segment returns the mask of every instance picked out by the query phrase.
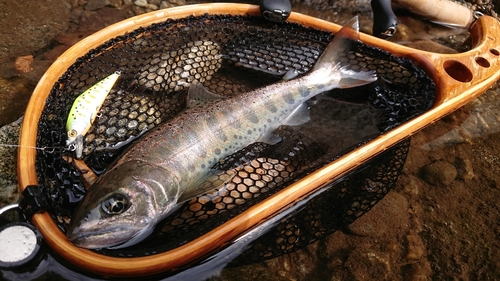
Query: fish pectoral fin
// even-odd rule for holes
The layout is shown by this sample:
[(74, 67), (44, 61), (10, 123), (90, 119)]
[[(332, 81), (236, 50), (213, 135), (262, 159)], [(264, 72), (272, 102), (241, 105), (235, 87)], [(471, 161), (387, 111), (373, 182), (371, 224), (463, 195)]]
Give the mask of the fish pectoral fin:
[(226, 97), (211, 92), (204, 87), (200, 82), (196, 81), (194, 81), (191, 85), (188, 91), (187, 98), (187, 106), (188, 108), (197, 106), (202, 105), (206, 103), (221, 100), (226, 98)]
[(266, 154), (268, 150), (272, 149), (272, 146), (266, 143), (260, 142), (256, 142), (249, 145), (244, 148), (237, 151), (230, 155), (229, 155), (222, 159), (211, 168), (225, 171), (230, 170), (235, 168), (239, 168), (247, 164), (254, 159), (259, 157), (263, 154)]
[(219, 189), (224, 187), (235, 175), (236, 173), (234, 169), (224, 171), (212, 169), (204, 176), (197, 180), (196, 180), (189, 184), (189, 188), (182, 194), (178, 200), (180, 203), (191, 199), (205, 193), (209, 190)]

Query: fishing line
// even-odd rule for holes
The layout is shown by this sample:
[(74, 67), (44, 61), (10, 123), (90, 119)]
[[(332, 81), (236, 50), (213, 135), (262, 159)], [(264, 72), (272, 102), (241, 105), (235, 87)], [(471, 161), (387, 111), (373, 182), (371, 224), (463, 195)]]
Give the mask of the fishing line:
[(24, 148), (29, 148), (47, 152), (49, 153), (53, 153), (57, 151), (75, 151), (75, 146), (71, 145), (68, 147), (61, 146), (49, 147), (48, 146), (44, 147), (31, 146), (25, 145), (5, 144), (0, 144), (0, 147), (17, 148), (23, 147)]

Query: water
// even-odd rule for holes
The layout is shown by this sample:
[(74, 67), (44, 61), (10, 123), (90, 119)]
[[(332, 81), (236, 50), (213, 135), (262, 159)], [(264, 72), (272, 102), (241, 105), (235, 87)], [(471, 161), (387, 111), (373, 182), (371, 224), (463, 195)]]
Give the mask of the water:
[[(500, 93), (499, 86), (495, 86), (479, 98), (413, 136), (412, 146), (404, 171), (394, 190), (368, 213), (344, 230), (335, 233), (297, 252), (257, 264), (225, 269), (210, 280), (335, 280), (380, 280), (387, 279), (404, 280), (424, 278), (441, 279), (494, 279), (500, 272), (497, 258), (500, 253), (500, 246), (497, 238), (500, 231), (500, 211), (497, 204), (500, 198), (500, 155), (499, 151)], [(79, 271), (59, 258), (44, 244), (38, 255), (28, 268), (20, 270), (2, 270), (2, 279), (9, 280), (100, 280), (99, 278)], [(417, 20), (411, 23), (416, 27), (409, 29), (415, 34), (398, 40), (406, 44), (413, 44), (432, 39), (426, 46), (435, 48), (435, 43), (444, 43), (462, 51), (465, 36), (455, 30), (446, 30)], [(450, 164), (447, 169), (455, 170), (456, 175), (451, 182), (445, 181), (432, 185), (427, 182), (431, 174), (426, 173), (424, 167), (436, 162)], [(314, 15), (334, 20), (340, 23), (345, 22), (353, 16), (349, 13), (332, 13), (328, 10), (323, 13), (314, 10)], [(364, 30), (370, 30), (369, 17), (365, 16), (362, 20)], [(295, 11), (311, 14), (309, 10), (299, 6)], [(418, 32), (417, 23), (427, 27), (426, 31)], [(436, 39), (432, 34), (439, 34)]]

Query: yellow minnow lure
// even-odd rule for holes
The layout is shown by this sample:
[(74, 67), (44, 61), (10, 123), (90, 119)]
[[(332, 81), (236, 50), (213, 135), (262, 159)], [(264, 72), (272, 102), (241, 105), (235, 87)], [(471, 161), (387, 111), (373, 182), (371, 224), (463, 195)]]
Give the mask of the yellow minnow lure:
[(118, 71), (103, 79), (88, 89), (76, 98), (70, 110), (66, 125), (66, 129), (68, 138), (66, 142), (67, 146), (73, 145), (76, 153), (76, 158), (80, 159), (82, 157), (83, 149), (83, 137), (88, 131), (95, 119), (104, 101), (119, 77), (122, 74)]

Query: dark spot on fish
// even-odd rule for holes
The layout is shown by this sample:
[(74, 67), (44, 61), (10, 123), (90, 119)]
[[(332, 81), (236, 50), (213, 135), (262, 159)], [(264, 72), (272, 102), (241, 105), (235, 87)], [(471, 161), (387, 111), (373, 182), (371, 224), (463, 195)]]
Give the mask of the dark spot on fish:
[(247, 134), (251, 135), (249, 134), (252, 134), (252, 132), (253, 131), (249, 130), (248, 129)]
[(290, 104), (294, 104), (295, 102), (295, 101), (292, 94), (288, 93), (284, 95), (283, 94), (283, 98), (286, 103)]
[(215, 150), (215, 154), (218, 155), (220, 155), (221, 151), (219, 148), (216, 148)]
[(235, 119), (235, 121), (234, 119), (232, 123), (231, 121), (231, 126), (235, 128), (240, 128), (241, 126), (241, 122), (240, 124), (239, 120)]
[(238, 136), (236, 135), (232, 136), (235, 138), (233, 139), (238, 139)]
[(227, 142), (227, 136), (221, 131), (217, 133), (218, 138), (221, 140), (225, 142), (226, 140)]
[(275, 113), (276, 113), (278, 109), (277, 109), (275, 105), (271, 103), (270, 103), (266, 105), (266, 107), (270, 112)]
[(218, 123), (218, 121), (216, 117), (212, 115), (212, 116), (207, 117), (206, 122), (206, 123), (208, 126), (209, 127), (216, 126)]
[(268, 123), (272, 123), (272, 120), (270, 119), (267, 120)]
[(250, 112), (246, 115), (246, 119), (255, 124), (258, 123), (259, 120), (256, 114), (252, 111)]
[(201, 168), (204, 169), (206, 168), (206, 165), (205, 164), (201, 164)]
[[(310, 92), (306, 86), (300, 86), (299, 89), (300, 94), (302, 97), (306, 97), (309, 96)], [(325, 85), (321, 84), (317, 86), (319, 90), (320, 89), (324, 87), (324, 86)]]

